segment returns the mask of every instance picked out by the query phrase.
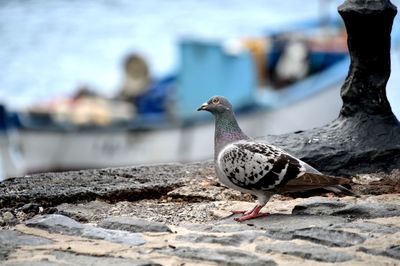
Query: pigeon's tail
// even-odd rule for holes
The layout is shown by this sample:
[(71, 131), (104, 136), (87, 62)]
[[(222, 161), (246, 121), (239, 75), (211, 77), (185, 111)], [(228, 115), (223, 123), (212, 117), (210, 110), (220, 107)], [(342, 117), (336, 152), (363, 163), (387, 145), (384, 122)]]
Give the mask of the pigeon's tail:
[(335, 193), (342, 194), (349, 196), (360, 197), (360, 196), (352, 191), (341, 185), (332, 185), (334, 186), (329, 186), (324, 188)]

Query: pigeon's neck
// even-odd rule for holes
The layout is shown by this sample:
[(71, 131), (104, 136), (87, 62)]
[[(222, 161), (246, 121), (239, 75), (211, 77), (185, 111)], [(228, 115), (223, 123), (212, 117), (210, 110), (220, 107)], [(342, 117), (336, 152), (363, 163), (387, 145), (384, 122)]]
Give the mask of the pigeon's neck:
[(239, 126), (237, 122), (233, 113), (231, 112), (227, 112), (216, 115), (215, 120), (215, 139), (214, 137), (215, 145), (215, 156), (217, 156), (222, 149), (228, 144), (239, 140), (250, 139), (242, 131)]

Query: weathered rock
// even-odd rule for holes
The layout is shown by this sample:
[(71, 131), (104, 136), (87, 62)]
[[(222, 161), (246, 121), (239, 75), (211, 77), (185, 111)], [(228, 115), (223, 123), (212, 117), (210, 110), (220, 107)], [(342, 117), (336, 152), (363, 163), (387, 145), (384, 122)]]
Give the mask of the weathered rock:
[(195, 180), (191, 181), (189, 185), (177, 188), (167, 193), (167, 195), (172, 198), (176, 200), (183, 200), (193, 202), (215, 201), (222, 200), (239, 200), (252, 201), (253, 197), (249, 194), (245, 194), (240, 192), (236, 190), (229, 189), (225, 187), (220, 185), (220, 183), (216, 181), (216, 179), (213, 173), (213, 178), (207, 177), (201, 183), (199, 180)]
[(163, 199), (159, 200), (144, 200), (137, 202), (127, 202), (127, 201), (116, 203), (109, 212), (108, 216), (126, 216), (140, 218), (155, 221), (170, 225), (178, 225), (183, 222), (203, 223), (206, 221), (212, 221), (216, 219), (209, 214), (209, 210), (215, 208), (215, 203), (213, 202), (196, 203), (188, 202), (169, 202)]
[(322, 246), (314, 245), (301, 245), (291, 242), (284, 242), (282, 243), (277, 243), (269, 244), (263, 243), (256, 246), (256, 251), (260, 252), (273, 253), (279, 253), (291, 255), (302, 258), (307, 259), (324, 262), (342, 262), (350, 260), (355, 257), (345, 252), (339, 252)]
[(317, 197), (313, 197), (313, 198), (305, 200), (304, 202), (295, 206), (292, 211), (292, 214), (299, 215), (330, 215), (336, 211), (336, 210), (340, 210), (348, 205), (346, 202), (341, 201), (338, 199), (332, 199)]
[(34, 203), (44, 207), (56, 206), (62, 203), (73, 203), (98, 199), (110, 202), (114, 202), (124, 200), (128, 200), (132, 201), (142, 199), (157, 198), (178, 187), (183, 185), (196, 178), (202, 179), (207, 175), (213, 175), (214, 170), (210, 163), (194, 163), (190, 164), (170, 164), (147, 166), (93, 170), (86, 170), (69, 172), (36, 174), (28, 177), (16, 178), (8, 179), (0, 183), (0, 208), (7, 207), (19, 207), (29, 203)]
[(331, 215), (337, 215), (354, 217), (359, 218), (370, 218), (387, 217), (400, 216), (400, 205), (391, 203), (365, 203), (361, 204), (351, 204), (340, 210), (338, 210)]
[(80, 203), (76, 204), (64, 203), (57, 206), (56, 209), (57, 209), (56, 213), (69, 217), (75, 220), (80, 222), (84, 222), (96, 220), (103, 219), (108, 216), (107, 212), (113, 207), (113, 205), (103, 201), (95, 200), (85, 203)]
[(264, 218), (256, 219), (249, 221), (246, 223), (238, 223), (233, 220), (233, 216), (211, 224), (183, 224), (182, 226), (192, 231), (201, 232), (226, 233), (229, 232), (242, 232), (245, 234), (250, 234), (255, 233), (259, 236), (269, 237), (274, 239), (287, 240), (293, 239), (293, 235), (297, 230), (315, 227), (328, 227), (337, 224), (347, 224), (347, 219), (342, 217), (336, 216), (299, 215), (276, 214), (272, 214)]
[(59, 251), (53, 251), (51, 254), (55, 256), (58, 260), (67, 262), (71, 265), (85, 265), (108, 266), (112, 265), (123, 266), (162, 266), (159, 264), (151, 261), (134, 259), (119, 258), (108, 256), (104, 256), (100, 257), (81, 254), (69, 252)]
[(180, 247), (175, 248), (171, 248), (160, 250), (159, 252), (171, 255), (174, 255), (183, 258), (215, 262), (219, 265), (240, 266), (245, 265), (264, 266), (273, 265), (277, 264), (272, 260), (264, 257), (262, 258), (249, 252), (245, 252), (240, 250), (220, 249)]
[(400, 260), (400, 245), (396, 245), (392, 246), (388, 248), (384, 251), (384, 255), (386, 255), (390, 257), (395, 258)]
[(151, 261), (134, 259), (120, 258), (108, 256), (93, 256), (71, 252), (59, 251), (54, 251), (49, 254), (55, 257), (55, 261), (50, 261), (46, 259), (36, 260), (15, 260), (9, 261), (1, 265), (10, 266), (56, 266), (79, 265), (86, 265), (107, 266), (111, 265), (124, 266), (161, 266), (161, 264), (155, 263)]
[(167, 232), (171, 233), (172, 231), (168, 226), (162, 223), (150, 221), (143, 219), (131, 217), (110, 217), (98, 223), (98, 226), (103, 228), (110, 229), (122, 230), (132, 232)]
[(60, 262), (56, 262), (50, 261), (46, 259), (41, 259), (43, 260), (19, 260), (7, 261), (3, 264), (1, 265), (8, 266), (69, 266), (71, 265), (66, 263)]
[(354, 233), (337, 230), (331, 230), (323, 228), (306, 228), (293, 232), (292, 238), (296, 239), (302, 239), (311, 241), (315, 243), (335, 247), (346, 247), (355, 245), (365, 242), (366, 238), (358, 234)]
[(251, 227), (246, 225), (241, 224), (217, 225), (218, 224), (213, 225), (209, 224), (199, 224), (185, 223), (181, 226), (189, 230), (199, 232), (213, 232), (217, 233), (224, 232), (238, 232), (247, 231)]
[(339, 202), (336, 200), (332, 200), (317, 198), (313, 198), (313, 199), (306, 201), (303, 203), (295, 206), (292, 213), (298, 215), (325, 215), (344, 216), (356, 218), (372, 218), (385, 217), (400, 216), (400, 205), (396, 203), (372, 203), (374, 202), (352, 204), (352, 203)]
[(51, 244), (53, 241), (45, 238), (21, 233), (22, 232), (7, 230), (0, 230), (0, 261), (6, 259), (9, 253), (15, 249), (19, 246), (24, 245), (31, 246)]
[(271, 238), (276, 239), (282, 240), (301, 239), (310, 241), (315, 243), (333, 247), (348, 247), (362, 243), (367, 239), (363, 236), (355, 233), (332, 229), (328, 229), (319, 227), (306, 227), (308, 228), (294, 229), (289, 229), (285, 228), (277, 229), (271, 229), (266, 231), (266, 235)]
[(85, 224), (82, 224), (72, 219), (61, 215), (54, 214), (41, 216), (36, 217), (25, 222), (26, 226), (34, 227), (46, 230), (53, 233), (61, 233), (63, 234), (79, 236), (97, 239), (103, 239), (112, 242), (129, 244), (130, 245), (141, 245), (146, 243), (141, 234), (135, 233), (129, 233), (125, 231), (104, 229)]
[(189, 234), (177, 236), (176, 240), (196, 243), (208, 243), (221, 244), (225, 246), (238, 246), (244, 242), (251, 242), (261, 235), (263, 235), (256, 231), (249, 231), (241, 233), (228, 235), (220, 235), (198, 234)]
[(400, 260), (400, 245), (394, 245), (389, 247), (384, 250), (373, 249), (362, 247), (361, 247), (357, 250), (370, 254), (377, 255), (381, 255), (393, 258), (399, 260)]
[(351, 179), (356, 184), (352, 186), (361, 195), (377, 195), (393, 193), (400, 193), (400, 169), (395, 169), (387, 173), (379, 172), (381, 173), (375, 173), (361, 174), (356, 176)]
[[(51, 236), (57, 243), (43, 247), (19, 248), (11, 252), (22, 257), (9, 256), (11, 265), (23, 265), (21, 260), (32, 261), (31, 265), (60, 265), (64, 264), (75, 265), (78, 260), (85, 261), (85, 265), (94, 260), (96, 266), (102, 259), (115, 265), (127, 263), (125, 260), (115, 260), (117, 255), (121, 259), (145, 258), (163, 264), (162, 258), (177, 264), (186, 263), (229, 265), (238, 265), (258, 263), (263, 264), (258, 260), (269, 259), (268, 254), (274, 260), (283, 264), (309, 263), (318, 265), (327, 263), (344, 262), (350, 265), (357, 264), (392, 265), (397, 253), (399, 216), (366, 220), (360, 219), (350, 219), (341, 216), (319, 215), (298, 215), (288, 214), (287, 206), (294, 206), (300, 202), (313, 199), (287, 199), (271, 202), (274, 212), (280, 209), (275, 209), (274, 204), (285, 206), (286, 213), (273, 213), (269, 216), (241, 223), (233, 221), (234, 216), (217, 220), (200, 219), (200, 224), (185, 225), (183, 229), (178, 222), (173, 228), (176, 233), (148, 234), (148, 243), (136, 248), (128, 248), (124, 245), (108, 245), (102, 241), (90, 240), (80, 237), (74, 238), (75, 248), (64, 250), (62, 254), (55, 256), (58, 247), (67, 248), (64, 237)], [(120, 202), (99, 210), (105, 212), (98, 216), (89, 213), (90, 223), (95, 224), (102, 215), (136, 215), (136, 212), (144, 214), (150, 219), (172, 215), (181, 221), (187, 221), (185, 216), (177, 216), (179, 209), (202, 204), (175, 202), (164, 203), (160, 200), (145, 200), (137, 202)], [(358, 199), (351, 198), (339, 199), (345, 203), (355, 201), (359, 203), (396, 202), (398, 195), (389, 195), (362, 197)], [(223, 207), (227, 213), (233, 207), (222, 202), (207, 202), (209, 210)], [(61, 227), (56, 230), (46, 229), (46, 231), (70, 235), (65, 231), (72, 230), (78, 222), (72, 221), (74, 225)], [(198, 209), (192, 208), (182, 215), (198, 215)], [(77, 210), (85, 211), (91, 204), (77, 204)], [(48, 263), (39, 256), (44, 254), (56, 259)], [(81, 226), (77, 226), (76, 235), (85, 237), (82, 232)], [(357, 249), (365, 247), (369, 256), (365, 256)], [(253, 205), (243, 202), (237, 204), (245, 206)], [(40, 230), (34, 234), (48, 234)], [(244, 260), (237, 260), (238, 256), (244, 256)], [(277, 241), (272, 239), (286, 240), (291, 241)], [(31, 230), (21, 226), (22, 230)], [(254, 246), (260, 247), (254, 252)], [(72, 204), (67, 209), (72, 208)]]
[(393, 246), (392, 246), (386, 249), (383, 254), (384, 255), (400, 260), (400, 245), (395, 245)]
[(245, 230), (251, 228), (254, 230), (285, 230), (290, 231), (313, 227), (326, 227), (332, 225), (332, 224), (343, 223), (347, 221), (347, 219), (342, 217), (328, 216), (306, 215), (273, 214), (271, 214), (263, 218), (255, 219), (239, 224), (230, 217), (218, 223), (215, 229), (218, 230), (218, 226), (223, 225), (231, 225), (235, 226), (239, 230)]
[(5, 224), (12, 225), (16, 223), (17, 221), (16, 217), (15, 217), (11, 212), (7, 211), (3, 213), (2, 218), (2, 219)]
[(28, 203), (24, 205), (20, 208), (18, 208), (18, 211), (21, 211), (25, 213), (38, 213), (40, 208), (41, 207), (37, 204), (32, 203)]
[(400, 232), (400, 228), (399, 227), (384, 225), (368, 222), (357, 221), (357, 222), (348, 223), (335, 225), (332, 227), (337, 228), (342, 228), (357, 229), (362, 232), (364, 233), (383, 234), (393, 234), (399, 232)]
[[(283, 240), (300, 239), (307, 240), (315, 243), (333, 247), (347, 247), (363, 243), (366, 239), (364, 236), (354, 233), (342, 231), (341, 230), (329, 229), (318, 227), (313, 227), (311, 224), (310, 226), (297, 229), (293, 229), (283, 227), (281, 228), (270, 229), (266, 231), (266, 236), (275, 239)], [(332, 226), (333, 224), (329, 225)]]

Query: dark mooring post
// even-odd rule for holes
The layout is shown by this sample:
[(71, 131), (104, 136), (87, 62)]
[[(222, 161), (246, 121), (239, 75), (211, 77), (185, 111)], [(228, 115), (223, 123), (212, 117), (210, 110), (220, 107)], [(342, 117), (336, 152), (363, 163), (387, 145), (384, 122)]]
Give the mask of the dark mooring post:
[(390, 36), (393, 20), (397, 12), (396, 7), (387, 0), (350, 0), (339, 6), (338, 10), (344, 21), (348, 35), (348, 46), (351, 59), (351, 63), (348, 75), (344, 84), (341, 90), (341, 96), (343, 100), (343, 106), (339, 115), (344, 118), (366, 114), (381, 116), (396, 121), (386, 95), (386, 84), (390, 75)]
[(396, 7), (388, 0), (348, 0), (339, 7), (339, 12), (345, 23), (348, 35), (348, 44), (351, 61), (348, 75), (341, 89), (341, 94), (343, 105), (338, 118), (329, 125), (311, 130), (276, 136), (266, 136), (263, 140), (279, 145), (324, 172), (336, 175), (342, 174), (347, 175), (366, 172), (389, 171), (393, 169), (400, 169), (400, 123), (392, 112), (389, 102), (386, 96), (386, 85), (390, 75), (390, 36), (393, 20), (397, 12)]

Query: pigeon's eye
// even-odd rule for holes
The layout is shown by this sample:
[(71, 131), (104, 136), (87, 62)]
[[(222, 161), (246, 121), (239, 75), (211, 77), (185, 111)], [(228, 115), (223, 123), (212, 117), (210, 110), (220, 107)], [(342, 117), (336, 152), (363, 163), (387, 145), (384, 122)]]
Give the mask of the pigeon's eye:
[(219, 98), (213, 98), (212, 101), (213, 104), (219, 104), (220, 100), (219, 102)]

